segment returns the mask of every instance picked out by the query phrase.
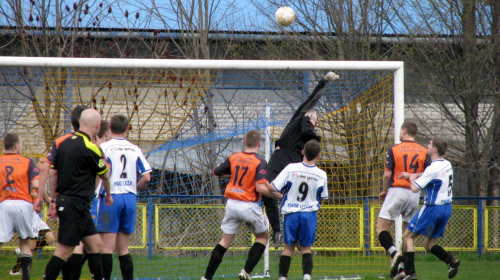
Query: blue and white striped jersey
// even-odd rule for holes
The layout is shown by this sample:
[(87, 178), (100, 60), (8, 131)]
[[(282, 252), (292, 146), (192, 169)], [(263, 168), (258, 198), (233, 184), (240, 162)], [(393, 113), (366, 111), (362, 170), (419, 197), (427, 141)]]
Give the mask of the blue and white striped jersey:
[(278, 191), (284, 190), (285, 191), (281, 205), (281, 213), (286, 214), (297, 212), (309, 212), (318, 211), (320, 208), (319, 200), (328, 198), (327, 183), (327, 177), (324, 171), (315, 166), (307, 165), (302, 162), (298, 163), (292, 163), (286, 166), (272, 182), (273, 187)]
[(425, 189), (424, 205), (444, 205), (452, 202), (453, 169), (451, 163), (445, 159), (440, 159), (438, 160), (434, 160), (424, 171), (421, 177), (414, 181), (415, 185), (421, 190)]

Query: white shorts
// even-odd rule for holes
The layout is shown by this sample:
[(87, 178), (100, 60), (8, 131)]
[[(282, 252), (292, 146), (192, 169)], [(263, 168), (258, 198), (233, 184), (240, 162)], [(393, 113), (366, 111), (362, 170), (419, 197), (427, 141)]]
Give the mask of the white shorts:
[(390, 187), (387, 194), (379, 214), (379, 217), (389, 220), (395, 220), (401, 214), (403, 222), (408, 223), (411, 219), (418, 211), (418, 205), (420, 196), (420, 192), (414, 193), (409, 189), (398, 187)]
[(258, 203), (254, 202), (250, 202), (228, 199), (226, 206), (225, 214), (222, 223), (221, 228), (224, 233), (229, 234), (237, 234), (242, 224), (246, 224), (250, 231), (255, 234), (262, 233), (268, 230), (267, 220), (264, 216), (262, 208)]
[(33, 234), (32, 226), (33, 222), (33, 204), (23, 200), (7, 200), (0, 202), (0, 242), (4, 243), (10, 241), (15, 232), (22, 239), (33, 238), (37, 236)]
[(50, 230), (50, 228), (43, 220), (40, 216), (39, 214), (34, 211), (33, 212), (33, 234), (34, 232), (35, 236), (38, 236), (39, 231), (44, 230)]

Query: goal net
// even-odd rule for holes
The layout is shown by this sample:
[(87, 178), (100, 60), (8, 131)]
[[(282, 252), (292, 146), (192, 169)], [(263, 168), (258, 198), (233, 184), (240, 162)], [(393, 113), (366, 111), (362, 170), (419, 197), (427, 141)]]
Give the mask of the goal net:
[[(125, 114), (130, 120), (129, 140), (141, 147), (153, 169), (152, 180), (138, 196), (138, 212), (135, 232), (132, 237), (131, 254), (134, 260), (134, 277), (138, 279), (198, 279), (204, 272), (212, 249), (221, 238), (220, 225), (224, 212), (223, 192), (227, 181), (211, 175), (211, 170), (233, 152), (242, 151), (242, 137), (250, 128), (263, 131), (263, 155), (270, 156), (274, 143), (299, 105), (304, 102), (326, 72), (333, 71), (341, 78), (326, 85), (324, 95), (315, 107), (319, 116), (318, 132), (322, 137), (322, 155), (318, 165), (327, 172), (329, 198), (318, 213), (317, 239), (313, 245), (314, 257), (313, 277), (320, 279), (374, 277), (388, 274), (390, 260), (386, 255), (375, 234), (376, 220), (381, 203), (377, 198), (382, 186), (385, 149), (396, 142), (403, 119), (403, 66), (402, 62), (179, 60), (40, 58), (0, 57), (0, 97), (2, 101), (0, 136), (13, 132), (20, 134), (24, 141), (24, 155), (33, 158), (45, 157), (54, 139), (71, 131), (68, 114), (75, 105), (84, 104), (99, 111), (105, 120), (118, 113)], [(243, 266), (253, 240), (249, 230), (242, 228), (216, 273), (217, 278), (235, 277)], [(280, 250), (272, 247), (252, 273), (257, 277), (277, 277)], [(54, 248), (50, 245), (35, 251), (32, 272), (34, 278), (41, 277)], [(17, 239), (13, 238), (0, 253), (2, 275), (7, 275), (14, 264)], [(297, 252), (292, 258), (289, 279), (302, 279), (301, 257)], [(115, 255), (113, 277), (121, 278), (118, 259)], [(57, 221), (46, 220), (57, 238)], [(89, 277), (88, 267), (83, 266), (82, 277)]]

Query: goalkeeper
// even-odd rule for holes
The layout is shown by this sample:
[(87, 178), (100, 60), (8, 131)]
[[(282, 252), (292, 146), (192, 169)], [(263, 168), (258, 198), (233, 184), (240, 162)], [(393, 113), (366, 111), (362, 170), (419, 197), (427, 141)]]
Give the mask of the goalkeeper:
[[(313, 139), (320, 142), (322, 137), (315, 132), (315, 127), (318, 123), (316, 111), (312, 110), (324, 93), (323, 90), (328, 82), (336, 80), (340, 77), (333, 72), (329, 72), (320, 81), (312, 93), (305, 102), (300, 105), (285, 128), (280, 137), (275, 143), (275, 149), (269, 161), (268, 165), (266, 178), (268, 182), (272, 182), (277, 176), (288, 164), (293, 163), (301, 162), (303, 158), (302, 151), (306, 142)], [(278, 200), (273, 198), (263, 196), (262, 201), (273, 232), (273, 236), (274, 246), (276, 249), (281, 246), (281, 242), (282, 232), (280, 226), (280, 216), (278, 206)]]

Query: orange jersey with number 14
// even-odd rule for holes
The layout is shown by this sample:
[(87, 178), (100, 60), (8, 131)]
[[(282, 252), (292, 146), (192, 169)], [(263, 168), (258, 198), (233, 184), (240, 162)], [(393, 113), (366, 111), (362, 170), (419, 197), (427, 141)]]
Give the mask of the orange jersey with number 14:
[(394, 187), (410, 188), (410, 182), (406, 179), (397, 179), (398, 174), (402, 172), (415, 173), (421, 173), (431, 163), (430, 158), (427, 154), (427, 149), (424, 147), (413, 141), (402, 141), (401, 143), (391, 146), (389, 150), (386, 153), (385, 170), (391, 172), (392, 172), (391, 181), (389, 182), (389, 186)]
[(230, 175), (230, 180), (227, 186), (224, 194), (226, 198), (239, 200), (242, 201), (252, 201), (256, 202), (260, 200), (260, 194), (256, 190), (256, 183), (265, 183), (266, 181), (265, 177), (267, 165), (266, 160), (254, 153), (239, 152), (232, 155), (214, 169), (213, 174), (219, 176)]

